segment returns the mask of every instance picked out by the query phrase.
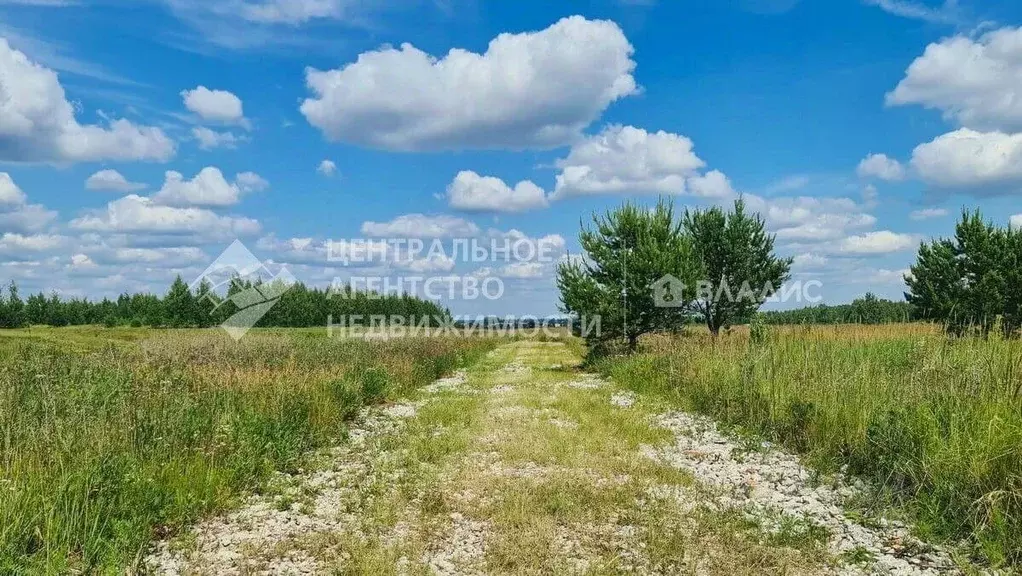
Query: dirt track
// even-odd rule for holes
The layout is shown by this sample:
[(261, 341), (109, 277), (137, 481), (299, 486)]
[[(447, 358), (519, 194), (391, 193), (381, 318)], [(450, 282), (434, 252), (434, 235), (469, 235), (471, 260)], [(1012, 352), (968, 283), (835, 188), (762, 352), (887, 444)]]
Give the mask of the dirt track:
[(345, 445), (317, 454), (308, 472), (277, 478), (266, 494), (251, 497), (241, 510), (206, 521), (172, 542), (161, 542), (145, 562), (152, 572), (170, 574), (694, 574), (939, 573), (951, 571), (949, 558), (914, 541), (899, 524), (878, 522), (867, 527), (851, 520), (841, 504), (861, 490), (832, 479), (814, 478), (794, 457), (767, 445), (732, 439), (703, 418), (677, 412), (574, 369), (579, 360), (561, 343), (520, 342), (500, 347), (471, 369), (426, 387), (401, 403), (365, 411)]

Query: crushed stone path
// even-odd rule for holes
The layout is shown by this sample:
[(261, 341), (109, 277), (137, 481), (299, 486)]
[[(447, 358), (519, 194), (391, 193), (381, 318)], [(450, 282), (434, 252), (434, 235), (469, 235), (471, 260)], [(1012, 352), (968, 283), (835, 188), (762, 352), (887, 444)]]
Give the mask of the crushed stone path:
[(397, 574), (479, 575), (486, 574), (939, 574), (958, 572), (949, 554), (913, 539), (907, 526), (877, 518), (867, 522), (844, 507), (867, 487), (811, 474), (795, 457), (771, 445), (732, 438), (705, 418), (677, 411), (578, 370), (579, 356), (564, 343), (520, 341), (501, 346), (471, 368), (430, 384), (398, 403), (363, 410), (343, 445), (312, 455), (307, 468), (294, 475), (278, 475), (261, 494), (250, 496), (238, 510), (197, 524), (174, 539), (155, 543), (143, 562), (143, 572), (157, 574)]

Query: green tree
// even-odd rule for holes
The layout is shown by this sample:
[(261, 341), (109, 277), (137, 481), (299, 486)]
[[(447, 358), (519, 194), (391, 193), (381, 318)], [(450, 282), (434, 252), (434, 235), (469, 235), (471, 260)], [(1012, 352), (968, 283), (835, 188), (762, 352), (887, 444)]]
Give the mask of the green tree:
[(743, 199), (735, 202), (733, 212), (726, 212), (718, 207), (697, 211), (685, 211), (683, 228), (691, 239), (698, 267), (699, 282), (695, 306), (702, 315), (712, 335), (718, 336), (720, 329), (741, 321), (748, 321), (764, 302), (790, 278), (791, 258), (777, 258), (773, 253), (775, 237), (766, 233), (764, 220), (758, 214), (748, 215)]
[[(601, 216), (594, 214), (592, 218), (593, 229), (581, 228), (580, 241), (584, 253), (581, 259), (570, 260), (559, 266), (557, 279), (563, 311), (588, 318), (599, 317), (599, 329), (586, 334), (591, 349), (597, 353), (612, 341), (623, 339), (630, 350), (635, 350), (640, 336), (655, 330), (671, 328), (684, 321), (683, 308), (656, 307), (652, 285), (669, 273), (688, 284), (694, 279), (692, 247), (675, 218), (671, 204), (661, 200), (653, 210), (631, 204), (626, 204)], [(677, 295), (682, 306), (688, 302), (688, 291)]]
[(177, 328), (193, 326), (197, 313), (196, 301), (187, 284), (184, 283), (180, 276), (177, 276), (172, 284), (164, 301), (165, 321), (168, 326)]
[(214, 312), (220, 301), (219, 297), (214, 291), (211, 283), (205, 278), (203, 278), (196, 289), (195, 315), (194, 324), (199, 327), (208, 327), (213, 326), (214, 320)]
[(910, 267), (910, 272), (904, 277), (908, 289), (905, 294), (906, 299), (915, 306), (921, 319), (940, 321), (945, 323), (950, 331), (955, 332), (965, 323), (958, 319), (966, 315), (961, 305), (964, 288), (960, 282), (961, 278), (954, 243), (946, 239), (939, 239), (927, 244), (921, 244), (915, 264)]
[(1012, 265), (1016, 232), (1001, 229), (984, 220), (978, 210), (972, 213), (964, 212), (956, 227), (954, 239), (938, 239), (920, 246), (916, 263), (905, 278), (908, 288), (906, 299), (918, 309), (922, 318), (943, 323), (950, 334), (961, 335), (973, 330), (985, 335), (994, 327), (998, 316), (1005, 315), (1005, 327), (1010, 333), (1014, 319), (1008, 301), (1014, 302), (1014, 289), (1008, 280), (1017, 276), (1017, 268)]
[(26, 323), (25, 304), (20, 298), (18, 289), (15, 282), (11, 281), (8, 286), (6, 299), (0, 298), (0, 328), (18, 328), (23, 327)]
[(45, 324), (48, 322), (47, 309), (47, 302), (46, 297), (41, 293), (29, 296), (25, 309), (27, 322), (30, 324)]
[(963, 213), (963, 218), (956, 228), (956, 238), (959, 245), (959, 262), (962, 266), (963, 278), (965, 286), (965, 304), (968, 315), (976, 328), (983, 334), (988, 334), (1005, 307), (1005, 244), (1006, 238), (1005, 231), (988, 222), (984, 222), (978, 210), (970, 215)]
[(871, 292), (867, 292), (863, 298), (857, 299), (852, 303), (853, 313), (858, 323), (867, 324), (881, 324), (884, 320), (884, 314), (882, 301), (877, 295)]
[(1022, 326), (1022, 228), (1009, 228), (1005, 233), (1004, 268), (1005, 272), (1004, 297), (1003, 328), (1006, 335), (1016, 335)]

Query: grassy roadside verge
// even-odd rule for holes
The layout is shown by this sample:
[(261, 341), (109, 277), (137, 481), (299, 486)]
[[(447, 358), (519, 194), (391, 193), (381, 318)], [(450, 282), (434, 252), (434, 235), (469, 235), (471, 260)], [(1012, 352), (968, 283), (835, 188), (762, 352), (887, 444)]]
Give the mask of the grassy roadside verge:
[(232, 504), (239, 493), (258, 487), (272, 471), (297, 469), (308, 451), (343, 437), (345, 422), (363, 406), (428, 382), (477, 358), (496, 344), (492, 340), (459, 337), (372, 342), (315, 338), (307, 334), (251, 335), (237, 344), (215, 332), (147, 332), (142, 340), (115, 334), (116, 343), (102, 342), (97, 334), (66, 330), (59, 337), (34, 338), (30, 333), (0, 340), (0, 573), (88, 571), (123, 573), (123, 566), (134, 564), (148, 541)]
[(809, 463), (831, 472), (847, 465), (849, 471), (887, 488), (896, 502), (911, 513), (922, 536), (938, 540), (966, 538), (979, 558), (996, 567), (1022, 563), (1022, 342), (993, 339), (949, 341), (934, 331), (914, 326), (899, 327), (849, 327), (776, 330), (759, 342), (752, 342), (747, 334), (737, 333), (714, 342), (704, 334), (650, 338), (639, 355), (601, 360), (596, 367), (616, 381), (639, 392), (656, 394), (685, 409), (696, 411), (765, 436), (807, 456)]

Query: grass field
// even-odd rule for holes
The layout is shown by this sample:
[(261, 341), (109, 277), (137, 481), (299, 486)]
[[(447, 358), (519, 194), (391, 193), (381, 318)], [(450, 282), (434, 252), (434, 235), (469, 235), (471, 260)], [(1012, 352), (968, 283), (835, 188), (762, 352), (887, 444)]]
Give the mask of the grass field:
[(708, 414), (727, 424), (765, 436), (803, 454), (819, 469), (835, 471), (846, 465), (849, 472), (867, 477), (887, 489), (887, 497), (910, 514), (922, 534), (936, 540), (966, 540), (980, 559), (995, 566), (1022, 562), (1022, 342), (994, 338), (950, 340), (928, 325), (891, 325), (887, 326), (779, 327), (753, 341), (748, 330), (737, 330), (714, 341), (705, 333), (647, 338), (639, 355), (603, 360), (597, 367), (636, 391), (664, 396), (683, 408)]
[[(294, 472), (307, 465), (312, 450), (342, 442), (348, 422), (363, 406), (398, 397), (493, 350), (499, 340), (474, 337), (408, 338), (387, 341), (324, 337), (323, 329), (257, 329), (237, 344), (218, 331), (84, 328), (0, 331), (0, 573), (120, 572), (138, 564), (153, 540), (171, 536), (213, 514), (239, 506), (243, 494), (262, 491), (274, 471)], [(844, 469), (886, 488), (876, 501), (859, 503), (866, 508), (903, 510), (923, 538), (965, 545), (984, 565), (1018, 566), (1022, 556), (1022, 341), (949, 339), (933, 326), (919, 325), (775, 327), (754, 337), (742, 327), (715, 340), (702, 331), (646, 337), (637, 355), (598, 360), (594, 367), (658, 405), (708, 414), (742, 434), (764, 436), (804, 455), (809, 463), (826, 473)], [(564, 408), (575, 423), (593, 422), (583, 446), (606, 451), (620, 439), (599, 437), (593, 430), (614, 436), (626, 424)], [(506, 449), (529, 454), (523, 461), (545, 460), (533, 453), (545, 440), (535, 435), (508, 443)], [(515, 387), (550, 400), (538, 370)], [(483, 384), (505, 376), (490, 360), (471, 372)], [(581, 341), (568, 339), (574, 357), (583, 354)], [(781, 554), (788, 552), (763, 549), (755, 554)], [(500, 529), (499, 514), (489, 520)]]
[(81, 328), (67, 329), (38, 328), (0, 332), (0, 573), (87, 571), (113, 573), (135, 564), (151, 540), (171, 533), (207, 514), (232, 506), (243, 491), (257, 489), (273, 471), (297, 469), (310, 449), (341, 440), (346, 423), (362, 406), (429, 382), (493, 348), (494, 340), (458, 337), (367, 342), (356, 339), (326, 339), (321, 330), (256, 330), (237, 344), (218, 331)]

